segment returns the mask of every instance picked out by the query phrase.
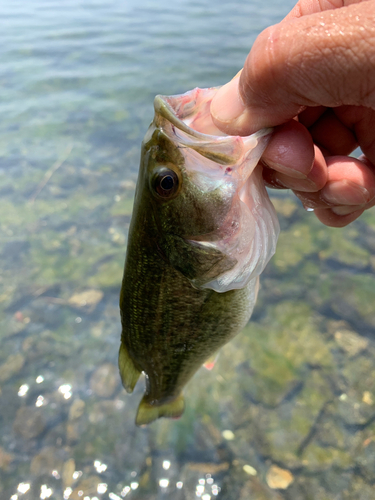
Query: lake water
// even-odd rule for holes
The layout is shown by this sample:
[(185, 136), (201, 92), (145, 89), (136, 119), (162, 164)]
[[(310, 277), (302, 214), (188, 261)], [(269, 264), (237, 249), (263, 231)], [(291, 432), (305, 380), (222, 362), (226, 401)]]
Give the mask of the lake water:
[(187, 409), (180, 421), (160, 420), (146, 428), (134, 428), (134, 417), (143, 389), (141, 382), (131, 396), (121, 387), (117, 367), (120, 327), (118, 299), (142, 138), (153, 115), (153, 95), (181, 93), (192, 88), (224, 84), (239, 70), (254, 39), (263, 28), (278, 21), (292, 8), (292, 1), (261, 2), (114, 0), (15, 0), (1, 4), (0, 116), (0, 500), (70, 499), (209, 500), (370, 500), (374, 498), (375, 468), (375, 210), (341, 231), (324, 227), (289, 193), (271, 193), (282, 227), (277, 253), (262, 276), (262, 286), (254, 316), (245, 331), (223, 349), (213, 370), (201, 369), (185, 391)]

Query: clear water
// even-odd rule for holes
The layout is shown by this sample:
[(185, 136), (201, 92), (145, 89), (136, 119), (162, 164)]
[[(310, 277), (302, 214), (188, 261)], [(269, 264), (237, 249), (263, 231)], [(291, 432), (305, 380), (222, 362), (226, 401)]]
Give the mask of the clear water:
[(84, 1), (15, 0), (1, 3), (0, 115), (0, 500), (68, 499), (135, 499), (306, 500), (374, 499), (375, 472), (375, 213), (371, 211), (350, 227), (340, 230), (326, 229), (288, 193), (272, 194), (283, 227), (277, 253), (262, 277), (262, 289), (252, 321), (241, 335), (223, 349), (213, 370), (201, 369), (186, 390), (187, 410), (179, 421), (161, 420), (144, 429), (134, 428), (134, 417), (143, 389), (140, 383), (133, 395), (126, 395), (119, 382), (117, 359), (120, 331), (118, 299), (141, 141), (153, 114), (153, 95), (179, 93), (191, 88), (223, 84), (237, 72), (258, 32), (283, 18), (293, 2), (246, 2), (98, 0)]

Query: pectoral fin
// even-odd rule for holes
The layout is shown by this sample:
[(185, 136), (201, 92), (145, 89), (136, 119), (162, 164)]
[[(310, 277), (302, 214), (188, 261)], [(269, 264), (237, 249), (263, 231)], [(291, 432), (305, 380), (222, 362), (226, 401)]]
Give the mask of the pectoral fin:
[(132, 360), (129, 355), (125, 345), (121, 342), (119, 353), (119, 365), (120, 373), (122, 381), (124, 387), (128, 393), (132, 393), (141, 373), (135, 366)]
[(144, 396), (139, 405), (137, 414), (136, 419), (136, 425), (139, 426), (146, 425), (161, 417), (177, 418), (181, 416), (184, 411), (185, 406), (184, 399), (183, 395), (181, 393), (177, 398), (170, 402), (165, 404), (159, 405), (152, 405), (146, 402)]
[(171, 264), (187, 278), (195, 287), (199, 288), (235, 266), (237, 260), (229, 257), (216, 248), (213, 244), (189, 240), (188, 241), (176, 236), (166, 237), (167, 254)]

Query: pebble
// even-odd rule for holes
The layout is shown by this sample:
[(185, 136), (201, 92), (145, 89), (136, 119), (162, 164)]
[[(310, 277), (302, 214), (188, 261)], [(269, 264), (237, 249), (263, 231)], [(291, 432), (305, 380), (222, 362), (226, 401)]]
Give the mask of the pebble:
[(50, 475), (55, 469), (58, 473), (62, 468), (62, 460), (57, 457), (57, 449), (53, 447), (47, 447), (43, 449), (42, 448), (41, 452), (34, 456), (31, 462), (30, 469), (31, 474), (35, 476)]
[(64, 463), (62, 469), (62, 482), (64, 490), (68, 487), (71, 487), (75, 480), (73, 477), (73, 475), (76, 469), (76, 465), (74, 460), (75, 459), (71, 458), (65, 462)]
[(94, 289), (90, 289), (80, 293), (76, 293), (68, 299), (69, 304), (75, 307), (88, 309), (90, 312), (94, 310), (99, 302), (101, 301), (104, 295), (102, 291)]
[(80, 399), (76, 399), (72, 404), (69, 410), (69, 417), (68, 417), (70, 421), (78, 419), (83, 415), (85, 406), (85, 402), (84, 401)]
[(29, 407), (22, 407), (18, 409), (13, 426), (14, 432), (20, 435), (25, 439), (32, 439), (40, 435), (43, 431), (45, 429), (46, 423), (41, 411), (40, 409)]
[(114, 365), (110, 363), (105, 363), (96, 370), (91, 377), (90, 382), (90, 387), (93, 392), (97, 395), (101, 397), (111, 397), (114, 393), (119, 383), (119, 375), (118, 368)]
[(362, 398), (362, 402), (363, 402), (368, 405), (370, 405), (370, 406), (374, 404), (374, 402), (372, 394), (368, 391), (364, 391)]
[(79, 438), (80, 435), (78, 422), (69, 422), (67, 423), (66, 432), (66, 438), (68, 443), (71, 444), (78, 442)]
[(14, 459), (14, 455), (11, 454), (6, 452), (5, 449), (0, 446), (0, 469), (6, 470), (10, 464)]
[(283, 490), (287, 489), (294, 480), (294, 476), (289, 470), (281, 468), (273, 464), (268, 471), (266, 476), (266, 480), (268, 485), (271, 489), (283, 489)]
[(6, 361), (0, 367), (0, 382), (4, 382), (11, 378), (14, 375), (20, 372), (23, 367), (25, 362), (25, 357), (21, 354), (16, 354), (14, 355), (10, 355)]
[(369, 343), (368, 339), (362, 337), (356, 333), (352, 331), (348, 330), (339, 330), (335, 332), (334, 337), (338, 345), (351, 357), (355, 356), (368, 347)]
[(81, 500), (86, 497), (97, 496), (98, 490), (97, 492), (98, 486), (102, 481), (98, 476), (90, 476), (80, 481), (78, 485), (73, 491), (68, 500)]

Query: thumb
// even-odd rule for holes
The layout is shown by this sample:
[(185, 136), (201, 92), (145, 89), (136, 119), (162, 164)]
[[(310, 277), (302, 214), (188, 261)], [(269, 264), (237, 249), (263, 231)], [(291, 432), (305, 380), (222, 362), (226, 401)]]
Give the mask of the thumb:
[(336, 107), (344, 104), (367, 106), (375, 110), (375, 1), (366, 1), (361, 3), (309, 15), (285, 21), (266, 29), (257, 38), (247, 58), (241, 75), (222, 87), (217, 93), (211, 104), (211, 114), (216, 125), (225, 132), (230, 134), (247, 135), (261, 128), (278, 125), (291, 119), (307, 106), (315, 106)]

